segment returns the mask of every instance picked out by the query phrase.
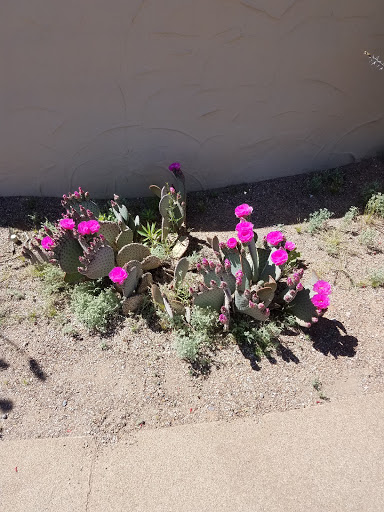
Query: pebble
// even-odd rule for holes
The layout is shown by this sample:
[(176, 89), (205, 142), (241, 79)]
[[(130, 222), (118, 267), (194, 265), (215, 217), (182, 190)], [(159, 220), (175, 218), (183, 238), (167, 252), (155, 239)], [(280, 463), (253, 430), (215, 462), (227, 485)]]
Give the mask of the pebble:
[(7, 419), (8, 417), (8, 413), (7, 415), (6, 413), (2, 415), (2, 419)]
[(65, 400), (62, 402), (62, 406), (65, 407), (67, 404), (67, 400)]

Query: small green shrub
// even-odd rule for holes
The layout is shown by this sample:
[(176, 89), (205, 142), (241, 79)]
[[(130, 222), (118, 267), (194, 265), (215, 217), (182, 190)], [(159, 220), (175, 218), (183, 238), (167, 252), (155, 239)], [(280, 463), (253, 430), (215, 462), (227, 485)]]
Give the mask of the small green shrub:
[(161, 233), (162, 233), (161, 229), (157, 228), (155, 222), (151, 223), (151, 225), (148, 221), (146, 226), (142, 225), (138, 232), (143, 238), (142, 240), (143, 244), (152, 247), (154, 247), (160, 243), (161, 239)]
[(243, 345), (248, 345), (254, 353), (256, 358), (260, 360), (263, 355), (269, 357), (273, 348), (275, 348), (278, 343), (278, 337), (281, 332), (282, 328), (272, 321), (261, 325), (258, 323), (243, 319), (239, 319), (234, 326), (232, 330), (233, 335), (238, 344)]
[(43, 281), (43, 291), (48, 295), (53, 295), (61, 293), (66, 291), (69, 289), (68, 285), (64, 281), (64, 272), (58, 267), (48, 263), (39, 265), (35, 265), (32, 269), (32, 276), (37, 277)]
[(179, 357), (191, 363), (195, 362), (202, 357), (204, 350), (214, 343), (215, 333), (217, 326), (217, 313), (208, 308), (204, 309), (193, 307), (191, 314), (190, 325), (185, 324), (183, 325), (179, 323), (179, 327), (182, 325), (174, 334), (174, 347)]
[(308, 181), (308, 187), (309, 191), (313, 194), (320, 193), (320, 192), (325, 193), (329, 192), (333, 194), (339, 194), (343, 188), (344, 182), (344, 177), (342, 172), (338, 169), (332, 169), (324, 171), (318, 172), (312, 174)]
[(384, 188), (382, 184), (378, 181), (374, 181), (367, 184), (363, 187), (361, 195), (363, 204), (366, 205), (373, 195), (374, 195), (380, 192), (384, 192)]
[(359, 242), (363, 245), (365, 246), (369, 249), (373, 249), (376, 247), (378, 239), (378, 233), (375, 229), (371, 228), (367, 228), (361, 232), (358, 238)]
[(368, 277), (370, 285), (374, 288), (378, 288), (379, 287), (384, 286), (384, 268), (377, 268), (379, 269), (374, 269), (370, 271)]
[(351, 206), (342, 219), (342, 226), (344, 230), (349, 230), (351, 223), (357, 219), (359, 215), (359, 208), (355, 206)]
[(326, 228), (327, 221), (335, 214), (324, 208), (310, 214), (309, 219), (307, 222), (307, 231), (312, 235)]
[(370, 217), (375, 216), (384, 218), (384, 194), (380, 193), (377, 193), (370, 198), (366, 206), (365, 211), (366, 215)]
[(88, 282), (76, 285), (71, 294), (71, 309), (78, 321), (90, 330), (96, 330), (102, 332), (106, 331), (107, 325), (112, 316), (119, 308), (120, 302), (113, 289), (102, 289), (97, 282)]

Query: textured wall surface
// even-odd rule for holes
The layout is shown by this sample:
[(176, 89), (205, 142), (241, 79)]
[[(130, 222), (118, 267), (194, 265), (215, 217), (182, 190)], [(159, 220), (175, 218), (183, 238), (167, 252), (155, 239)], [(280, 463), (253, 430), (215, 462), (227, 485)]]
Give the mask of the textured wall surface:
[(384, 145), (383, 97), (384, 73), (370, 67), (362, 51), (366, 49), (384, 55), (384, 0), (65, 0), (3, 0), (1, 4), (0, 39), (0, 100), (0, 195), (60, 195), (80, 185), (99, 197), (109, 197), (115, 191), (124, 196), (147, 195), (147, 185), (167, 179), (167, 165), (176, 160), (181, 161), (190, 189), (215, 187), (342, 165), (373, 153)]

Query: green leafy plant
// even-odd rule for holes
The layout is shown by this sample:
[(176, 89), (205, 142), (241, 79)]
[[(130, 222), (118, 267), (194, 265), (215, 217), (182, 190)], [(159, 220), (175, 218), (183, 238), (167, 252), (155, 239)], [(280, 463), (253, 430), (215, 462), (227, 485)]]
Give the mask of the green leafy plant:
[(351, 224), (358, 218), (359, 214), (359, 208), (355, 206), (351, 206), (342, 219), (342, 226), (345, 231), (349, 231), (351, 227)]
[(369, 217), (375, 216), (384, 218), (384, 194), (383, 194), (379, 192), (379, 193), (373, 195), (369, 200), (366, 206), (365, 210), (365, 214)]
[(243, 319), (236, 320), (236, 322), (231, 332), (236, 341), (239, 345), (247, 345), (252, 351), (257, 359), (260, 360), (262, 356), (270, 357), (272, 350), (280, 343), (278, 338), (281, 332), (281, 328), (274, 322), (270, 322), (261, 326), (256, 322), (250, 322)]
[(311, 175), (308, 181), (308, 188), (310, 192), (314, 194), (322, 192), (322, 193), (329, 192), (333, 194), (339, 194), (343, 188), (344, 182), (344, 177), (342, 172), (338, 169), (331, 169), (324, 171), (318, 172)]
[(378, 232), (373, 228), (367, 228), (361, 232), (358, 238), (359, 242), (363, 245), (367, 247), (368, 249), (372, 250), (376, 248), (378, 241)]
[(371, 269), (368, 275), (369, 283), (373, 288), (376, 288), (384, 286), (384, 268), (378, 268), (376, 269)]
[(103, 289), (100, 283), (96, 282), (86, 282), (78, 285), (72, 290), (70, 304), (71, 309), (78, 321), (90, 330), (105, 332), (109, 321), (118, 310), (120, 306), (120, 301), (113, 289), (109, 288)]
[(142, 225), (138, 232), (143, 238), (142, 241), (144, 245), (148, 245), (153, 248), (161, 242), (161, 229), (157, 228), (155, 223), (151, 223), (151, 224), (147, 222), (146, 226)]
[(309, 218), (307, 222), (307, 231), (312, 235), (313, 235), (324, 229), (326, 229), (327, 225), (327, 221), (335, 214), (324, 208), (310, 214)]
[(384, 192), (384, 188), (381, 182), (377, 181), (373, 181), (364, 185), (362, 189), (361, 196), (362, 201), (364, 205), (365, 206), (373, 195), (375, 195), (380, 192)]

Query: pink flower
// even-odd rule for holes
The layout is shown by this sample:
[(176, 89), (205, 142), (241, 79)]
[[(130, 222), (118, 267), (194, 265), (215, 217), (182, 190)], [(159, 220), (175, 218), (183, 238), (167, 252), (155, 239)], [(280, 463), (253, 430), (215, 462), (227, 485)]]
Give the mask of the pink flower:
[(290, 241), (287, 241), (284, 246), (285, 250), (289, 251), (293, 251), (296, 247), (295, 243)]
[(236, 279), (237, 278), (240, 278), (241, 279), (244, 275), (242, 270), (238, 270), (235, 274)]
[(82, 235), (85, 235), (90, 234), (90, 230), (87, 221), (83, 221), (79, 223), (77, 228), (78, 232)]
[(91, 220), (89, 221), (88, 222), (88, 228), (90, 233), (93, 234), (99, 231), (100, 227), (100, 224), (95, 220)]
[(226, 315), (222, 314), (220, 314), (219, 319), (219, 320), (222, 324), (226, 324), (228, 323), (228, 319)]
[(310, 299), (316, 308), (324, 309), (328, 308), (328, 307), (330, 303), (329, 296), (324, 293), (319, 293), (315, 295)]
[(50, 236), (46, 236), (41, 240), (41, 244), (44, 249), (46, 250), (50, 250), (50, 249), (55, 242), (54, 241)]
[(304, 288), (302, 283), (300, 282), (299, 282), (296, 287), (297, 292), (298, 291), (302, 291), (303, 289)]
[(171, 194), (175, 194), (176, 191), (174, 187), (170, 186), (169, 190)]
[(278, 244), (284, 240), (284, 234), (279, 231), (272, 231), (268, 233), (266, 237), (266, 241), (271, 245), (273, 246), (277, 246)]
[(180, 171), (181, 167), (180, 163), (179, 162), (175, 162), (171, 164), (168, 168), (171, 172), (178, 171)]
[(284, 264), (288, 260), (288, 256), (287, 252), (283, 249), (278, 249), (271, 253), (271, 260), (275, 265), (279, 266)]
[(250, 222), (246, 221), (242, 220), (244, 221), (240, 221), (236, 226), (236, 231), (248, 230), (251, 229), (253, 230), (254, 225)]
[(75, 221), (72, 219), (68, 218), (64, 218), (60, 220), (59, 224), (61, 228), (71, 230), (75, 227)]
[(243, 244), (251, 241), (254, 237), (254, 233), (252, 229), (248, 230), (243, 230), (239, 232), (238, 233), (239, 240), (243, 243)]
[(320, 280), (316, 282), (313, 287), (313, 290), (317, 293), (328, 295), (331, 293), (331, 286), (329, 282), (322, 280)]
[(110, 271), (109, 276), (109, 278), (115, 283), (122, 285), (125, 280), (128, 276), (127, 272), (124, 269), (120, 267), (115, 267)]
[(247, 204), (242, 204), (235, 208), (235, 216), (239, 218), (244, 217), (251, 215), (253, 208)]
[(228, 248), (233, 249), (237, 246), (237, 239), (233, 237), (227, 240), (227, 244)]

